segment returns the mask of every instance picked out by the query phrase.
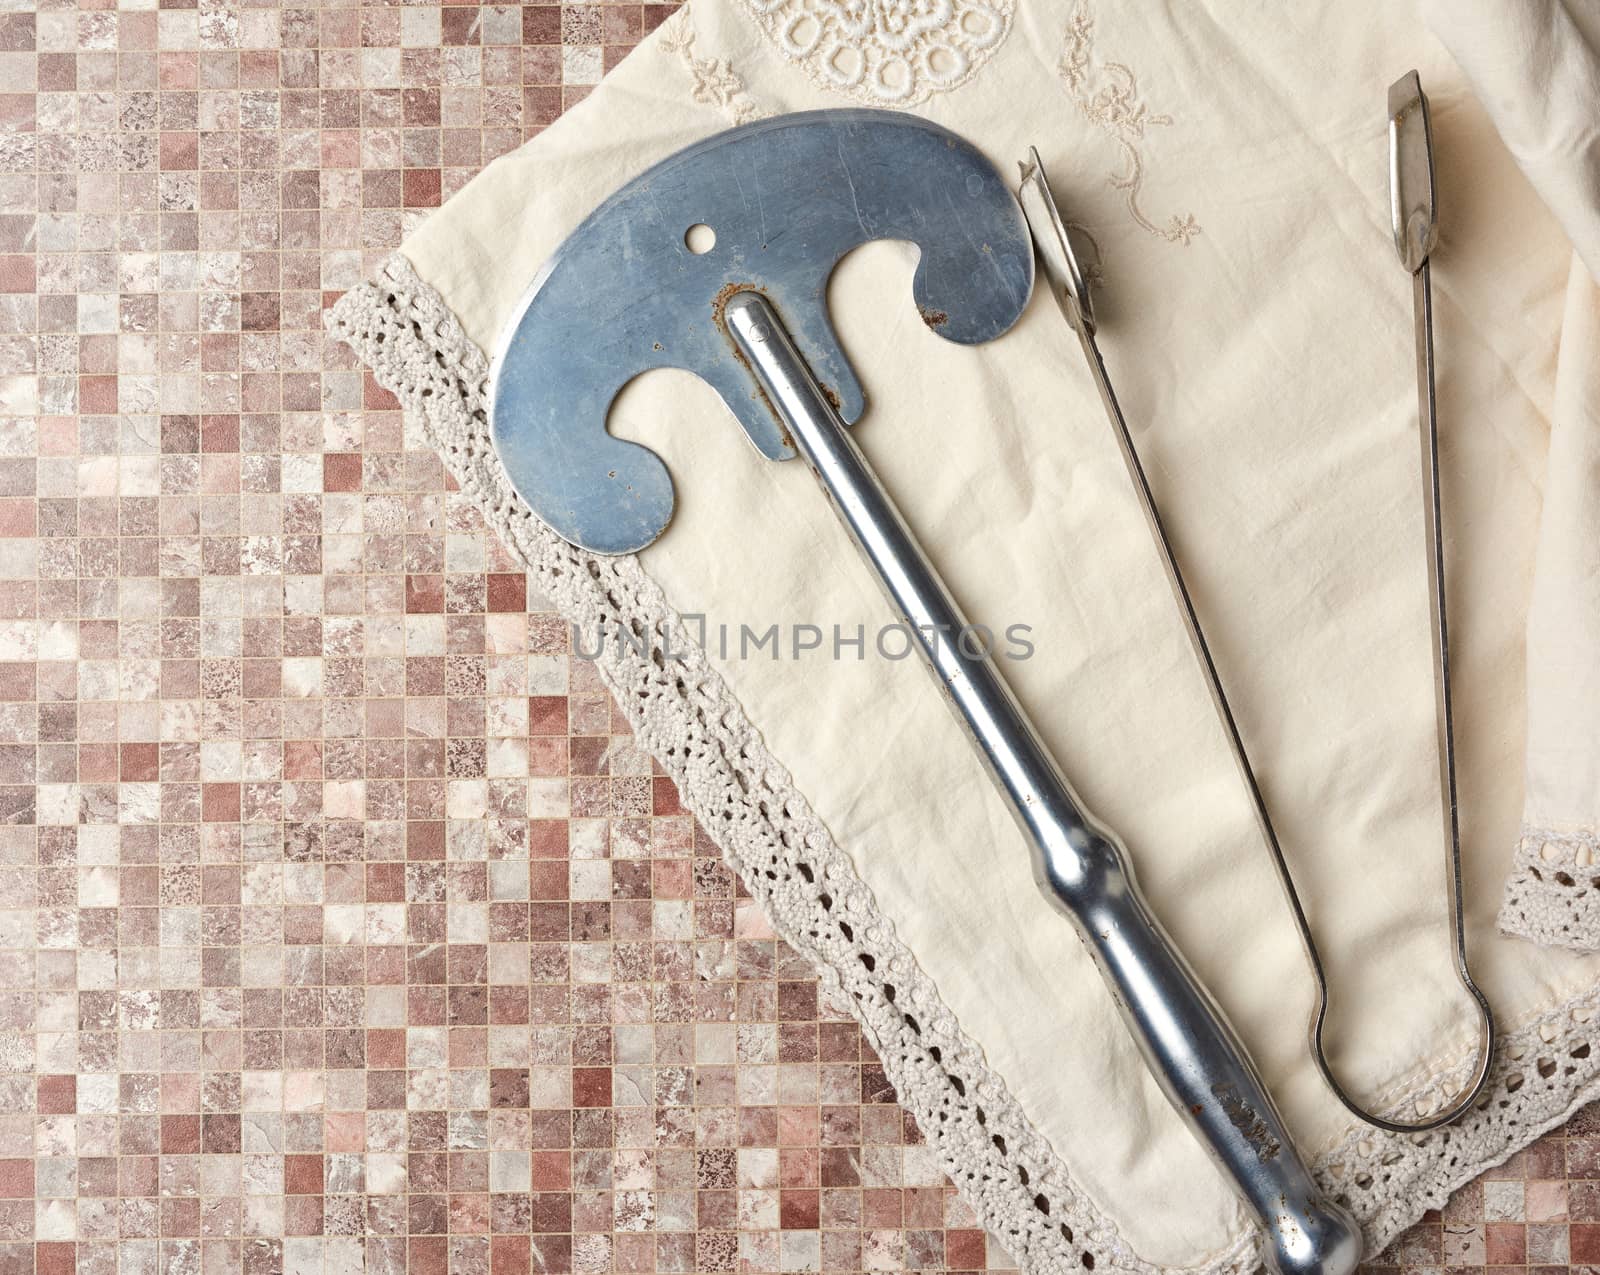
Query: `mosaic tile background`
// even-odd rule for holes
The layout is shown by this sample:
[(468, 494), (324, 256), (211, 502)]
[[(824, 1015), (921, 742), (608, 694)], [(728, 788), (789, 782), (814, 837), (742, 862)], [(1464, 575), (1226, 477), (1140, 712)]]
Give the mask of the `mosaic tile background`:
[[(576, 1271), (980, 1270), (1010, 1265), (954, 1196), (853, 1025), (820, 1001), (816, 980), (773, 936), (643, 755), (559, 624), (428, 455), (405, 450), (396, 403), (321, 333), (320, 312), (485, 163), (548, 125), (670, 11), (671, 5), (284, 4), (175, 0), (0, 1), (0, 1275), (507, 1275)], [(1600, 1119), (1586, 1113), (1419, 1225), (1385, 1260), (1412, 1270), (1600, 1267)]]

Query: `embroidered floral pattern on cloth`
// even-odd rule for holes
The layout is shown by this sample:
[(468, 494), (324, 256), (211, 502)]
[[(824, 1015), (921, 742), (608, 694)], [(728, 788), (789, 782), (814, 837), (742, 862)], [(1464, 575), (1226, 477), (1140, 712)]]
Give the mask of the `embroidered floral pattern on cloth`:
[(1156, 224), (1143, 209), (1140, 197), (1145, 178), (1142, 144), (1148, 129), (1169, 126), (1175, 123), (1171, 114), (1152, 112), (1141, 96), (1135, 73), (1122, 61), (1093, 61), (1093, 17), (1081, 7), (1073, 15), (1068, 26), (1059, 68), (1061, 79), (1081, 114), (1115, 140), (1127, 163), (1124, 172), (1111, 174), (1109, 183), (1124, 194), (1127, 210), (1139, 226), (1160, 238), (1176, 244), (1188, 244), (1202, 230), (1192, 213), (1172, 214), (1165, 225)]
[(659, 47), (663, 53), (679, 55), (693, 82), (692, 95), (695, 101), (714, 106), (721, 110), (733, 124), (744, 124), (762, 117), (764, 113), (755, 104), (742, 78), (724, 59), (698, 57), (694, 50), (695, 34), (686, 10), (680, 9), (660, 27)]

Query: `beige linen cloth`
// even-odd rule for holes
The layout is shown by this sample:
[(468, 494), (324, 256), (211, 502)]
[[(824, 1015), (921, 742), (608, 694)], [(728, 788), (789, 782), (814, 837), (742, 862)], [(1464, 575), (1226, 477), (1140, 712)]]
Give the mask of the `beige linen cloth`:
[(877, 627), (887, 619), (879, 595), (803, 466), (762, 462), (711, 391), (685, 373), (650, 373), (623, 392), (610, 428), (661, 453), (679, 486), (674, 526), (639, 558), (595, 559), (560, 543), (512, 497), (485, 430), (486, 351), (543, 259), (597, 202), (654, 161), (711, 132), (778, 111), (864, 104), (911, 109), (967, 135), (1007, 172), (1036, 143), (1067, 211), (1098, 250), (1102, 343), (1177, 543), (1330, 967), (1335, 1064), (1359, 1094), (1402, 1114), (1448, 1098), (1470, 1061), (1472, 1025), (1450, 971), (1444, 910), (1417, 460), (1410, 284), (1389, 241), (1384, 123), (1387, 83), (1415, 65), (1432, 100), (1443, 235), (1434, 271), (1466, 873), (1474, 956), (1505, 1033), (1490, 1101), (1452, 1130), (1406, 1139), (1355, 1127), (1312, 1070), (1303, 1036), (1312, 993), (1294, 935), (1091, 385), (1053, 303), (1040, 293), (1016, 330), (986, 348), (951, 347), (924, 328), (910, 303), (911, 248), (879, 242), (853, 253), (834, 276), (832, 314), (872, 402), (856, 434), (969, 613), (995, 628), (1029, 623), (1037, 653), (1005, 671), (1089, 806), (1126, 838), (1154, 905), (1248, 1042), (1305, 1153), (1379, 1246), (1449, 1192), (1600, 1093), (1596, 965), (1577, 954), (1497, 935), (1496, 913), (1519, 846), (1507, 928), (1580, 945), (1600, 933), (1588, 879), (1600, 777), (1597, 346), (1596, 258), (1594, 53), (1561, 5), (1438, 5), (1434, 17), (1461, 65), (1406, 4), (1135, 6), (1036, 0), (693, 0), (554, 127), (471, 183), (332, 317), (553, 601), (583, 628), (628, 626), (673, 655), (609, 646), (598, 663), (638, 730), (786, 936), (863, 1021), (899, 1093), (984, 1221), (1031, 1271), (1247, 1270), (1257, 1258), (1248, 1217), (1150, 1081), (1077, 939), (1036, 893), (1023, 844), (927, 675), (911, 660), (725, 655), (676, 617), (703, 613), (709, 625)]
[(1501, 920), (1508, 931), (1541, 941), (1592, 951), (1600, 946), (1600, 865), (1596, 865), (1596, 815), (1600, 808), (1600, 290), (1594, 281), (1600, 277), (1600, 4), (1502, 5), (1490, 0), (1430, 0), (1428, 18), (1469, 76), (1481, 100), (1489, 105), (1505, 145), (1558, 218), (1575, 249), (1559, 341), (1541, 525), (1528, 624), (1528, 746), (1525, 824)]

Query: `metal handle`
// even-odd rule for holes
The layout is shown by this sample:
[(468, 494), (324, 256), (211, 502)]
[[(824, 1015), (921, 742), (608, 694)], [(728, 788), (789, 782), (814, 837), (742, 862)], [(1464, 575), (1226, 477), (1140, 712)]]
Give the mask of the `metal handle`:
[(744, 290), (727, 301), (723, 320), (894, 606), (906, 623), (1031, 846), (1035, 879), (1056, 908), (1073, 921), (1108, 983), (1121, 1014), (1163, 1092), (1231, 1181), (1269, 1234), (1271, 1267), (1284, 1275), (1349, 1275), (1359, 1260), (1362, 1237), (1351, 1216), (1321, 1195), (1240, 1041), (1144, 902), (1120, 841), (1087, 812), (991, 661), (966, 640), (967, 623), (764, 297)]

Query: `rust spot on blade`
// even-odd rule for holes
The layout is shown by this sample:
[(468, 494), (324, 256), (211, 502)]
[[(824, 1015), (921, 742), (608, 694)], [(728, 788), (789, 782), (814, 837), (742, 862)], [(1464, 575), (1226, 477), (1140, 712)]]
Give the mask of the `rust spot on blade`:
[(734, 357), (750, 374), (755, 387), (754, 395), (766, 408), (778, 425), (781, 442), (791, 451), (797, 451), (793, 438), (781, 413), (777, 410), (744, 353), (727, 328), (725, 318), (726, 305), (739, 292), (753, 292), (771, 300), (767, 290), (753, 283), (731, 281), (720, 288), (712, 299), (712, 313), (715, 324), (726, 340)]
[(726, 332), (724, 317), (727, 303), (738, 293), (748, 291), (771, 299), (765, 289), (752, 283), (732, 281), (725, 284), (717, 291), (712, 300), (712, 312), (715, 322)]
[(933, 310), (919, 306), (918, 311), (924, 323), (932, 329), (937, 329), (948, 323), (949, 319), (948, 313), (942, 310)]

